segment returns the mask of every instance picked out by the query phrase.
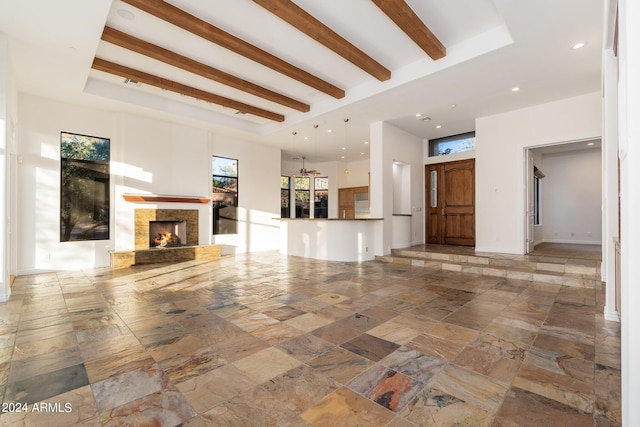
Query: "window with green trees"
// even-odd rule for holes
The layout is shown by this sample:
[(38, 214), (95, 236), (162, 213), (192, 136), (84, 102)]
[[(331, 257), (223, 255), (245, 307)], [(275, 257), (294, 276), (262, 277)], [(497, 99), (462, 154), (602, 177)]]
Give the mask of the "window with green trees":
[(329, 194), (328, 177), (314, 177), (314, 218), (328, 218), (328, 200)]
[(109, 240), (110, 174), (109, 168), (110, 152), (110, 139), (62, 132), (60, 150), (61, 155), (60, 210), (60, 241)]
[(212, 178), (213, 222), (213, 234), (237, 234), (238, 210), (238, 160), (223, 157), (213, 156), (212, 161)]
[(281, 218), (290, 218), (290, 177), (286, 176), (281, 176)]
[(310, 198), (310, 181), (309, 177), (295, 177), (295, 198), (296, 218), (309, 218)]

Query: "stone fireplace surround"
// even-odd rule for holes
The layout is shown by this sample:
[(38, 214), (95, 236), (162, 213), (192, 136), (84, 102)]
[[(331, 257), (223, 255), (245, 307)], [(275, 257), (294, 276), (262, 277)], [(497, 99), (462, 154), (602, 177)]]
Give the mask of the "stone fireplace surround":
[[(199, 245), (199, 211), (195, 209), (134, 209), (134, 251), (111, 251), (111, 268), (117, 268), (128, 267), (141, 264), (164, 263), (180, 262), (199, 259), (209, 259), (221, 257), (221, 245)], [(186, 246), (166, 248), (149, 248), (149, 221), (187, 221), (187, 231)]]
[(187, 225), (187, 233), (186, 246), (197, 246), (199, 242), (198, 230), (199, 226), (198, 220), (199, 210), (172, 209), (135, 209), (134, 218), (135, 250), (140, 250), (149, 249), (149, 221), (186, 221)]

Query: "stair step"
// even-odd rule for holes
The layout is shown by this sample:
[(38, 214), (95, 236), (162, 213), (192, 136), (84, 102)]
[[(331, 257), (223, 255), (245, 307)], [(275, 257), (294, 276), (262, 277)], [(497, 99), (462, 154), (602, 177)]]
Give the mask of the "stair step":
[(392, 251), (391, 255), (375, 257), (379, 261), (413, 266), (434, 270), (439, 270), (506, 278), (518, 280), (536, 281), (546, 283), (577, 287), (594, 288), (601, 284), (599, 263), (595, 261), (577, 261), (573, 262), (555, 261), (551, 258), (546, 258), (541, 261), (528, 259), (524, 256), (517, 256), (504, 254), (469, 255), (398, 249)]

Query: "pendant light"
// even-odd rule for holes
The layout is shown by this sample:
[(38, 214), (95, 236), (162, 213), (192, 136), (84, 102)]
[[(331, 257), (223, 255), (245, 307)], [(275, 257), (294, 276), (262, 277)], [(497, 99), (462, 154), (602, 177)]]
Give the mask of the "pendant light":
[[(293, 148), (295, 153), (296, 146), (295, 135), (296, 137), (297, 133), (298, 132), (294, 131), (292, 132)], [(295, 181), (296, 177), (295, 171), (292, 175), (293, 180)]]
[[(313, 125), (314, 129), (314, 147), (313, 152), (314, 150), (314, 157), (316, 154), (317, 134), (317, 130), (319, 126), (318, 124), (315, 124)], [(313, 176), (315, 177), (319, 176), (320, 172), (316, 170), (313, 171)]]
[[(344, 146), (347, 153), (348, 153), (348, 142), (347, 125), (348, 121), (349, 123), (349, 118), (345, 118), (344, 121), (344, 128), (345, 144)], [(348, 166), (347, 168), (346, 166), (343, 172), (345, 175), (349, 174)], [(346, 155), (345, 157), (348, 164), (348, 159)]]

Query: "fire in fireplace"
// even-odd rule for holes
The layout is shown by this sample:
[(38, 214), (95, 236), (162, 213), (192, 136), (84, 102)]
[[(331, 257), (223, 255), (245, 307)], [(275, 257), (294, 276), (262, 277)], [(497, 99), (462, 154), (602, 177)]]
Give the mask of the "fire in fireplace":
[(149, 221), (149, 248), (164, 248), (186, 246), (187, 236), (187, 221), (182, 220), (180, 221)]

